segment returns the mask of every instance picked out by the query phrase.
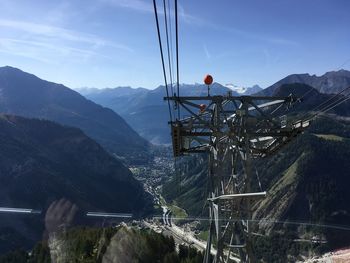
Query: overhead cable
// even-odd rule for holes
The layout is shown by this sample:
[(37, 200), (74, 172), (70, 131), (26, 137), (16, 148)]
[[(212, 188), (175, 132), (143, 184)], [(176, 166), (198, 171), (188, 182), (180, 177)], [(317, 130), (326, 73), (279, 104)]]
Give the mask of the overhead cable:
[[(153, 0), (154, 11), (156, 22), (158, 37), (160, 51), (162, 64), (163, 71), (163, 75), (165, 83), (166, 93), (167, 97), (169, 97), (168, 87), (166, 73), (165, 65), (164, 60), (162, 44), (161, 36), (160, 32), (158, 16), (157, 9), (156, 0)], [(170, 117), (170, 121), (172, 122), (172, 116), (170, 102), (171, 101), (167, 100), (168, 104), (168, 108)]]

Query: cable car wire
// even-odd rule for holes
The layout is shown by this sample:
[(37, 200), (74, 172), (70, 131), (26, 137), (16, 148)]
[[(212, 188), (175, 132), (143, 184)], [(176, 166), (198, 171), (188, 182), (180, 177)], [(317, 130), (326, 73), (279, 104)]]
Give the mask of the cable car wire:
[(345, 96), (339, 101), (339, 100), (335, 102), (339, 102), (334, 105), (331, 105), (327, 108), (323, 109), (325, 110), (320, 111), (313, 116), (313, 118), (317, 116), (322, 113), (325, 113), (334, 108), (345, 102), (350, 99), (350, 94), (349, 94)]
[[(175, 0), (175, 25), (176, 43), (176, 69), (177, 75), (177, 94), (178, 98), (180, 96), (179, 85), (179, 53), (178, 36), (178, 2), (179, 1)], [(178, 113), (178, 117), (180, 120), (180, 109), (179, 104), (177, 108)]]
[[(167, 82), (166, 71), (165, 67), (163, 51), (162, 44), (161, 36), (160, 32), (158, 16), (157, 9), (156, 0), (153, 0), (153, 2), (155, 17), (156, 22), (158, 37), (159, 45), (161, 57), (162, 66), (163, 70), (163, 75), (165, 84), (166, 92), (167, 97), (169, 97), (168, 86)], [(170, 121), (172, 122), (172, 116), (170, 103), (169, 99), (167, 100), (168, 104), (168, 108), (170, 117)]]
[[(170, 51), (171, 49), (170, 56), (172, 68), (176, 68), (174, 67), (173, 54), (173, 40), (172, 35), (173, 37), (172, 30), (171, 13), (171, 7), (170, 0), (168, 0), (168, 15), (169, 13), (168, 20), (169, 29), (170, 43)], [(172, 79), (175, 80), (174, 71), (173, 69), (172, 74)], [(172, 94), (174, 97), (174, 93), (172, 89)], [(171, 83), (172, 85), (171, 87), (173, 88), (173, 84), (175, 83)]]
[[(330, 103), (319, 110), (317, 111), (320, 112), (321, 112), (330, 107), (334, 105), (335, 104), (336, 104), (340, 101), (341, 101), (348, 96), (349, 96), (350, 93), (346, 94), (340, 96), (340, 94), (336, 95), (339, 97), (336, 100)], [(350, 86), (347, 88), (348, 90), (350, 87)]]
[(163, 0), (164, 17), (165, 25), (166, 38), (167, 48), (168, 64), (170, 80), (171, 93), (173, 96), (173, 83), (172, 72), (172, 68), (170, 54), (169, 41), (168, 24), (167, 13), (166, 4), (166, 0)]
[[(338, 102), (344, 98), (345, 97), (338, 97), (340, 95), (346, 91), (350, 89), (350, 85), (349, 87), (345, 88), (339, 92), (333, 95), (333, 96), (322, 102), (318, 105), (309, 111), (310, 112), (312, 112), (316, 110), (316, 113), (312, 114), (310, 117), (306, 118), (308, 115), (308, 113), (305, 114), (300, 118), (305, 120), (308, 119), (312, 119), (316, 116), (318, 115), (326, 109), (333, 104)], [(337, 97), (339, 98), (338, 99), (334, 101), (333, 100), (337, 98)], [(337, 106), (341, 104), (340, 102)], [(319, 108), (321, 107), (323, 107), (320, 109)], [(344, 96), (346, 97), (347, 96), (349, 95)]]

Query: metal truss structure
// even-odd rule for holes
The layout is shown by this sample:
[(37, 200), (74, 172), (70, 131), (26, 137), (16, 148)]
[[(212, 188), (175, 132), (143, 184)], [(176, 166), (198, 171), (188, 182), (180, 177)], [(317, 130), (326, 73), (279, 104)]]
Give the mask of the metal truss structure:
[[(251, 225), (252, 213), (252, 208), (255, 202), (267, 194), (261, 190), (257, 192), (254, 182), (255, 175), (252, 164), (253, 158), (262, 158), (273, 154), (299, 134), (309, 126), (309, 121), (287, 121), (286, 115), (276, 114), (283, 111), (296, 101), (296, 97), (236, 96), (229, 95), (210, 96), (208, 91), (208, 96), (178, 97), (165, 97), (189, 113), (189, 117), (171, 122), (173, 149), (175, 157), (187, 154), (205, 152), (209, 155), (208, 188), (209, 216), (210, 223), (208, 239), (204, 262), (255, 262), (252, 244), (252, 229)], [(213, 256), (213, 261), (211, 261), (211, 253), (216, 250)]]

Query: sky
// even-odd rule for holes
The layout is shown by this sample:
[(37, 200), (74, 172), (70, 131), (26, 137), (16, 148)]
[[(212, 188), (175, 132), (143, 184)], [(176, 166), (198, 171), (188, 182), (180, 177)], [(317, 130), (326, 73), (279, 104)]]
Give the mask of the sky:
[[(307, 73), (321, 75), (328, 71), (337, 70), (342, 68), (350, 70), (350, 1), (344, 0), (179, 0), (179, 73), (181, 83), (201, 83), (205, 74), (209, 73), (214, 76), (214, 81), (224, 84), (229, 83), (246, 87), (257, 84), (264, 88), (276, 82), (287, 75), (297, 73)], [(71, 88), (91, 87), (100, 88), (123, 86), (154, 88), (164, 83), (161, 64), (152, 0), (57, 0), (53, 1), (41, 0), (0, 0), (0, 66), (8, 65), (19, 68), (47, 80), (63, 84)], [(164, 23), (163, 0), (157, 0), (161, 27)], [(170, 7), (173, 15), (173, 0), (166, 0)], [(172, 22), (175, 16), (170, 15)], [(166, 45), (164, 37), (162, 45)], [(172, 33), (175, 25), (172, 23)]]

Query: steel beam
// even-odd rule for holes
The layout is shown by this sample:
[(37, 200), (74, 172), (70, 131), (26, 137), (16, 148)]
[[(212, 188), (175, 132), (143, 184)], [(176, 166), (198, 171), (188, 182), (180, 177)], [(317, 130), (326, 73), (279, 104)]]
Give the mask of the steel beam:
[[(209, 234), (204, 262), (209, 263), (211, 250), (214, 243), (217, 250), (213, 263), (230, 262), (230, 255), (234, 252), (240, 256), (240, 262), (245, 263), (256, 262), (254, 255), (252, 240), (253, 231), (252, 220), (252, 211), (254, 203), (257, 199), (266, 197), (266, 192), (252, 192), (253, 179), (254, 175), (252, 167), (253, 159), (263, 157), (272, 154), (289, 142), (297, 135), (304, 131), (309, 125), (309, 121), (299, 121), (290, 123), (283, 117), (283, 124), (280, 119), (272, 115), (277, 107), (288, 106), (291, 102), (298, 101), (294, 96), (282, 97), (254, 96), (217, 96), (204, 96), (166, 97), (165, 99), (174, 101), (188, 111), (191, 116), (171, 123), (174, 153), (175, 156), (192, 153), (208, 152), (208, 187), (209, 213)], [(207, 102), (206, 113), (199, 113), (193, 112), (201, 107), (193, 101), (200, 103)], [(231, 220), (235, 218), (243, 218), (246, 220)]]

